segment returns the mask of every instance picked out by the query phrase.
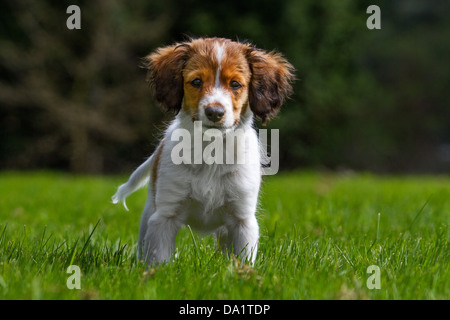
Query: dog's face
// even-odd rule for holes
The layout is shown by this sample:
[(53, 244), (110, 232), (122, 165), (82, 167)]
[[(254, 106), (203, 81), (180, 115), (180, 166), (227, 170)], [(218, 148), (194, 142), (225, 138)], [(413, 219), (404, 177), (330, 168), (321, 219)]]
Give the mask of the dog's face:
[(220, 38), (201, 38), (194, 40), (159, 49), (145, 58), (146, 66), (149, 70), (148, 79), (153, 90), (157, 101), (165, 110), (177, 112), (182, 108), (194, 121), (201, 120), (204, 127), (213, 127), (221, 129), (230, 129), (239, 124), (242, 115), (247, 112), (248, 108), (265, 123), (269, 119), (276, 114), (286, 98), (292, 92), (293, 68), (280, 54), (264, 52), (250, 45)]

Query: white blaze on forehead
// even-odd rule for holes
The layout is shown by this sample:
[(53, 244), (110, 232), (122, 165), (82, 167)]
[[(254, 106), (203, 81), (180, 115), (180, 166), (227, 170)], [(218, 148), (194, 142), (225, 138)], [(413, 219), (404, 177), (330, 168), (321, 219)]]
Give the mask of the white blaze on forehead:
[(217, 89), (220, 85), (220, 80), (219, 80), (221, 68), (221, 64), (224, 52), (224, 48), (223, 44), (217, 44), (215, 45), (216, 57), (218, 62), (218, 66), (216, 72), (215, 82), (215, 86)]

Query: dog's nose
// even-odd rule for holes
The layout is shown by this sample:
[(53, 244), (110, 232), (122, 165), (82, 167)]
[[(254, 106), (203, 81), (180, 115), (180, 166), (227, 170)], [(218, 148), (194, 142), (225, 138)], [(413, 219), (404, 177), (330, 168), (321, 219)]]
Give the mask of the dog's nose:
[(215, 106), (211, 107), (207, 107), (205, 110), (205, 114), (209, 120), (213, 122), (217, 122), (221, 120), (224, 115), (225, 112), (223, 108), (218, 106)]

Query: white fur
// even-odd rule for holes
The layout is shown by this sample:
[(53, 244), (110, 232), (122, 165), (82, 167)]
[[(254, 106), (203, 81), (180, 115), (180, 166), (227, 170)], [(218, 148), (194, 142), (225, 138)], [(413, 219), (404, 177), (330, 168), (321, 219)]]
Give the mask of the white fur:
[[(198, 164), (174, 164), (171, 159), (171, 151), (177, 142), (170, 139), (172, 132), (178, 128), (184, 128), (193, 134), (194, 125), (190, 117), (182, 109), (166, 130), (156, 181), (156, 195), (153, 197), (152, 183), (149, 183), (148, 196), (142, 216), (138, 244), (138, 258), (150, 264), (166, 261), (170, 258), (174, 250), (176, 236), (181, 226), (187, 224), (194, 229), (206, 233), (215, 233), (223, 251), (233, 253), (245, 261), (255, 262), (258, 244), (259, 230), (255, 214), (261, 180), (260, 155), (258, 139), (253, 124), (253, 114), (249, 111), (241, 117), (241, 121), (237, 127), (245, 132), (245, 143), (235, 143), (235, 150), (245, 154), (246, 160), (244, 164)], [(121, 186), (113, 198), (114, 203), (121, 201), (125, 204), (125, 199), (129, 194), (138, 189), (151, 173), (154, 163), (154, 154), (132, 174), (128, 182)], [(224, 140), (233, 129), (222, 129)]]
[(216, 57), (218, 62), (218, 66), (216, 71), (215, 86), (217, 88), (221, 87), (220, 86), (220, 78), (221, 64), (223, 56), (224, 50), (223, 45), (216, 44), (215, 48), (216, 50)]

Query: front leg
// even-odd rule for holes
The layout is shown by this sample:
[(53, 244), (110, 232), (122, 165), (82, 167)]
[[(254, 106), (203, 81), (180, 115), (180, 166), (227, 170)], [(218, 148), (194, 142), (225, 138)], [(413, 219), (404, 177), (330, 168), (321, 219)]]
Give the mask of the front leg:
[(146, 261), (148, 265), (156, 264), (168, 261), (174, 252), (176, 236), (182, 224), (182, 223), (177, 216), (173, 214), (169, 214), (163, 210), (158, 210), (148, 219), (147, 228), (143, 243), (142, 260)]
[(228, 246), (229, 250), (244, 262), (248, 261), (254, 264), (257, 255), (259, 234), (259, 228), (257, 220), (254, 214), (252, 214), (245, 218), (240, 218), (233, 216), (230, 218), (227, 224), (228, 236)]
[[(255, 215), (256, 214), (259, 190), (261, 181), (259, 161), (258, 158), (257, 165), (247, 165), (239, 167), (239, 171), (229, 176), (229, 186), (228, 201), (225, 207), (227, 212), (225, 220), (225, 225), (228, 231), (227, 240), (227, 244), (228, 250), (237, 256), (243, 261), (248, 261), (254, 264), (257, 255), (259, 235), (259, 229), (258, 222)], [(259, 154), (255, 149), (252, 154)]]

